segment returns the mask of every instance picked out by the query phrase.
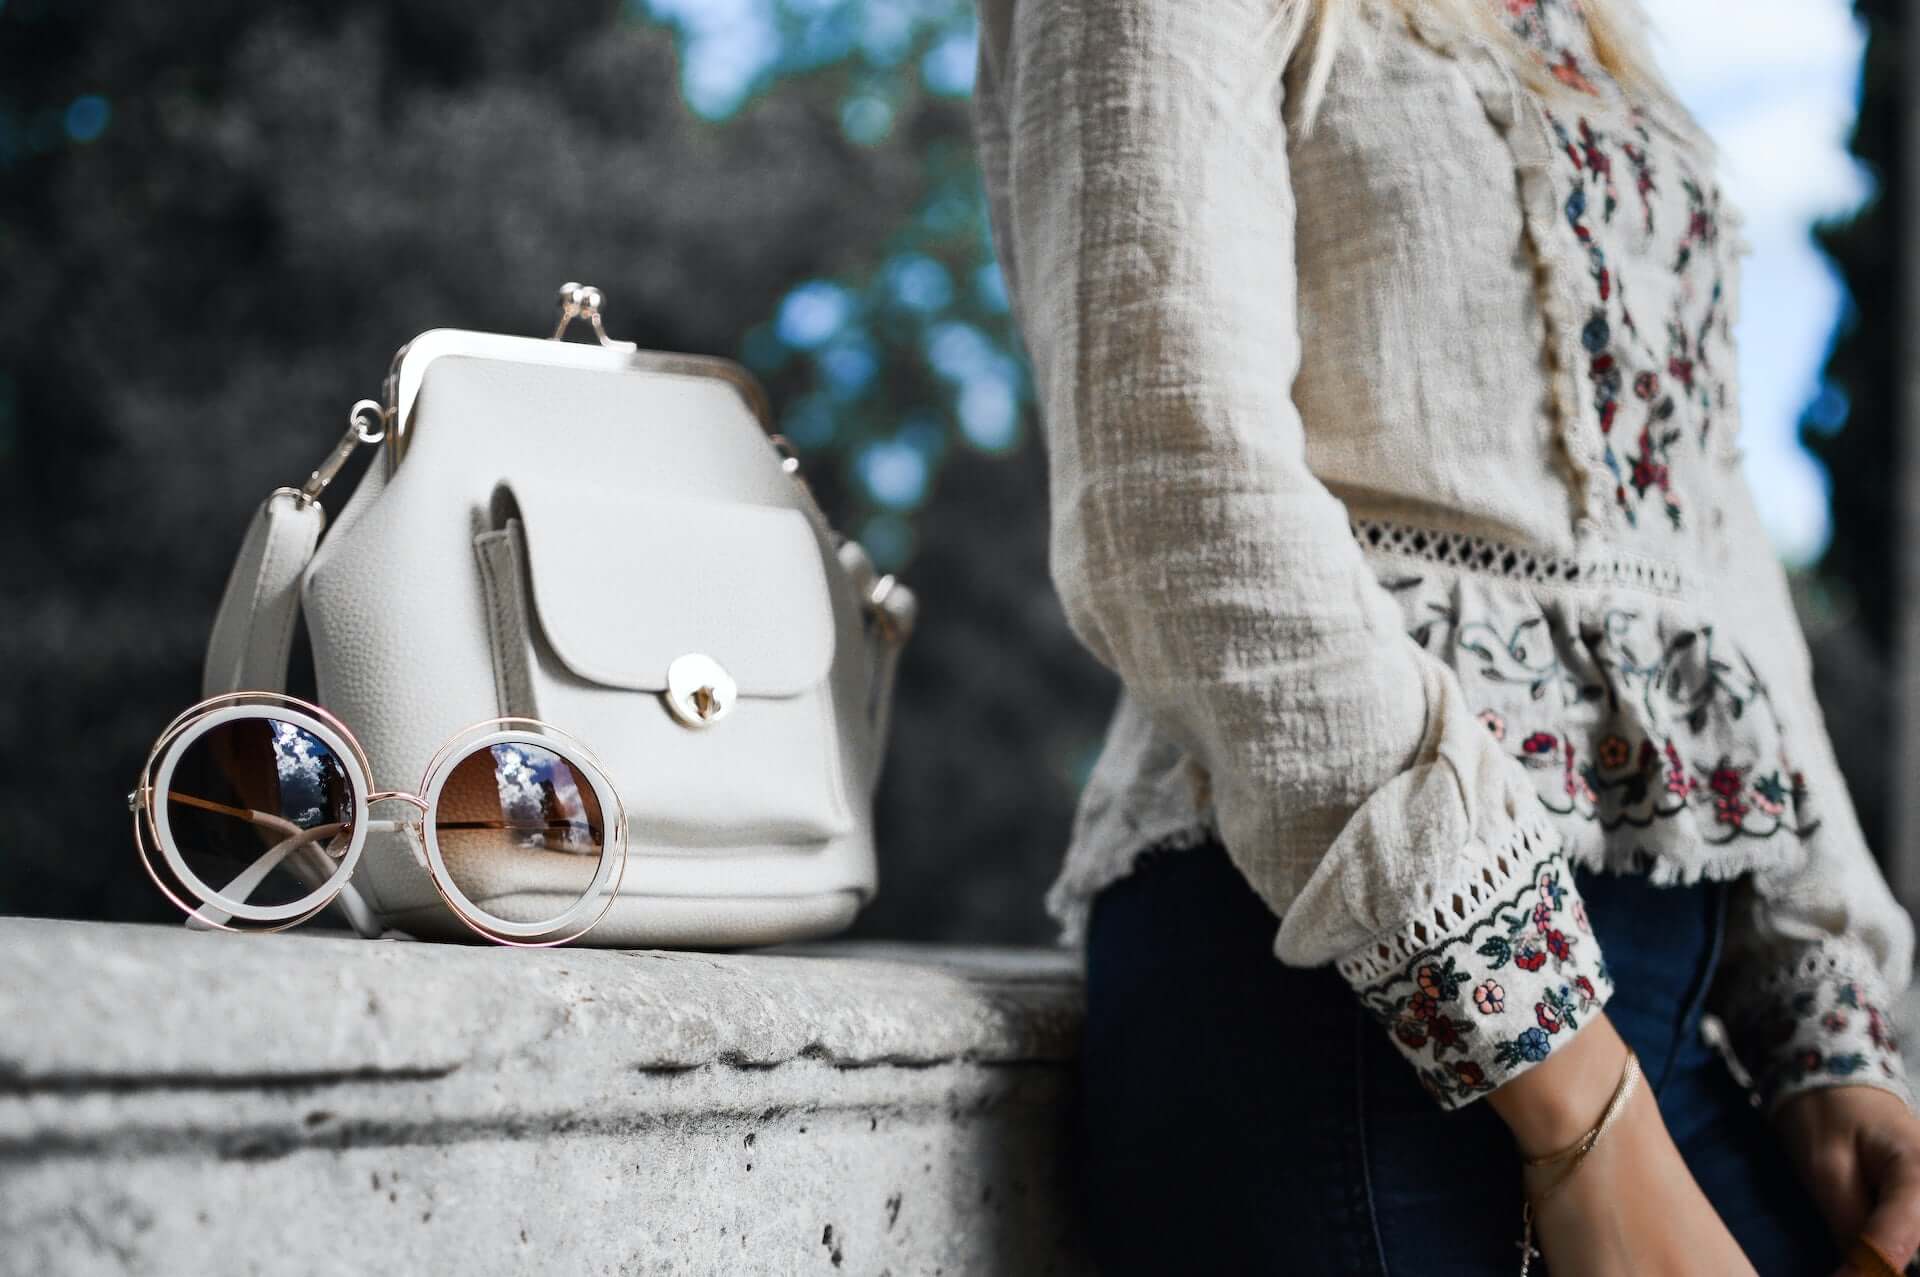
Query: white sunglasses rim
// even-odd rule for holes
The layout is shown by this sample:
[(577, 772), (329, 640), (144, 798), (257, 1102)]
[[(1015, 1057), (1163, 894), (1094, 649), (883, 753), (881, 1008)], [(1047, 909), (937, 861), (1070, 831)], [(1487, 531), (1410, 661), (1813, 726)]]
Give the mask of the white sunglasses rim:
[[(592, 751), (570, 734), (539, 719), (500, 716), (472, 724), (451, 735), (430, 760), (416, 793), (371, 790), (371, 764), (352, 730), (324, 708), (285, 694), (242, 691), (209, 698), (179, 713), (158, 738), (141, 773), (134, 831), (144, 868), (159, 890), (201, 928), (238, 932), (280, 932), (308, 920), (339, 899), (361, 934), (380, 935), (378, 923), (350, 885), (370, 831), (405, 825), (366, 817), (369, 805), (386, 800), (406, 801), (420, 809), (424, 867), (443, 903), (473, 932), (495, 943), (516, 947), (549, 947), (577, 940), (602, 920), (618, 895), (628, 860), (626, 813), (618, 793)], [(155, 798), (188, 745), (220, 724), (250, 717), (290, 719), (334, 749), (347, 773), (356, 805), (353, 835), (339, 868), (308, 896), (285, 906), (258, 906), (230, 899), (198, 878), (185, 864)], [(577, 902), (559, 917), (534, 923), (515, 923), (480, 908), (454, 882), (439, 849), (433, 806), (453, 767), (478, 750), (509, 742), (530, 744), (555, 754), (586, 775), (603, 807), (615, 817), (603, 831), (595, 878)], [(205, 898), (196, 906), (181, 898), (154, 870), (148, 838), (162, 851), (168, 867), (193, 895)], [(228, 925), (234, 917), (262, 925), (239, 927)], [(208, 915), (207, 908), (228, 911), (222, 916)]]

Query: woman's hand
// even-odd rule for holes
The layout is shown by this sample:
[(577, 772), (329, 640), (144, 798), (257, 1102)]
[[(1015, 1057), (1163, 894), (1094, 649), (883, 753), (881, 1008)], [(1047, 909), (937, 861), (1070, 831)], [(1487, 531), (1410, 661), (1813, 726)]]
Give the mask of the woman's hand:
[(1908, 1263), (1920, 1247), (1920, 1123), (1898, 1096), (1871, 1086), (1842, 1086), (1810, 1090), (1785, 1101), (1776, 1113), (1777, 1124), (1799, 1171), (1843, 1249), (1863, 1237), (1898, 1268)]
[[(1617, 1119), (1572, 1175), (1535, 1210), (1535, 1240), (1556, 1277), (1612, 1277), (1629, 1274), (1751, 1274), (1754, 1270), (1694, 1180), (1669, 1135), (1652, 1094), (1643, 1081)], [(1565, 1148), (1593, 1127), (1607, 1107), (1625, 1068), (1626, 1046), (1604, 1015), (1599, 1015), (1548, 1059), (1492, 1093), (1488, 1100), (1512, 1129), (1522, 1154), (1532, 1158)], [(1526, 1170), (1528, 1194), (1537, 1196), (1567, 1170), (1565, 1164)]]

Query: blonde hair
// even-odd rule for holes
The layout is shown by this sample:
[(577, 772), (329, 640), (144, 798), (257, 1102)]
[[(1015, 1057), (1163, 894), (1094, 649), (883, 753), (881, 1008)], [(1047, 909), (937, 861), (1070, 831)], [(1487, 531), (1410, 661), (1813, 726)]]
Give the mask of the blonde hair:
[[(1522, 78), (1549, 95), (1558, 96), (1574, 92), (1555, 77), (1501, 18), (1496, 6), (1503, 0), (1276, 0), (1274, 31), (1289, 55), (1299, 49), (1307, 55), (1301, 119), (1309, 127), (1323, 101), (1339, 45), (1357, 20), (1384, 12), (1411, 19), (1417, 8), (1424, 20), (1485, 41), (1509, 54)], [(1631, 95), (1664, 91), (1646, 40), (1647, 19), (1637, 0), (1570, 0), (1584, 13), (1596, 57), (1604, 71)]]

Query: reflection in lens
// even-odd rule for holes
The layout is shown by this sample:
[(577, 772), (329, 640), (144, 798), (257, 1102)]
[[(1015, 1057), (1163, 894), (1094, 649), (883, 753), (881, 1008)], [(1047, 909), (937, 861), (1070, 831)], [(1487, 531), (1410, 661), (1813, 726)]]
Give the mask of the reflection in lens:
[(509, 922), (535, 924), (560, 919), (589, 892), (606, 845), (605, 820), (590, 778), (554, 751), (525, 741), (507, 741), (474, 751), (455, 766), (440, 794), (434, 812), (436, 839), (453, 884), (479, 908)]
[[(180, 754), (164, 794), (159, 795), (173, 843), (189, 871), (211, 890), (251, 906), (274, 907), (308, 901), (334, 885), (352, 841), (355, 815), (351, 783), (342, 760), (326, 742), (296, 724), (265, 716), (229, 720), (195, 737)], [(201, 903), (204, 894), (184, 882), (160, 856), (148, 858), (167, 886), (191, 906)], [(228, 922), (225, 912), (206, 911), (215, 921)]]

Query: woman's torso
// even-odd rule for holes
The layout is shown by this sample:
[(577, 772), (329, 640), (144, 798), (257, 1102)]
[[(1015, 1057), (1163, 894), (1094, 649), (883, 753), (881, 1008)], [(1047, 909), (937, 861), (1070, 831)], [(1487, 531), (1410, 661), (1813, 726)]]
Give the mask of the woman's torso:
[[(1602, 70), (1575, 0), (1488, 0), (1521, 47), (1391, 13), (1345, 40), (1312, 126), (1294, 125), (1288, 147), (1295, 211), (1273, 210), (1273, 235), (1293, 237), (1301, 366), (1293, 385), (1311, 471), (1346, 507), (1367, 563), (1400, 607), (1407, 634), (1451, 666), (1487, 727), (1526, 768), (1578, 864), (1647, 871), (1659, 882), (1725, 877), (1797, 862), (1809, 837), (1859, 838), (1809, 687), (1808, 661), (1780, 572), (1741, 472), (1734, 330), (1740, 244), (1737, 219), (1714, 181), (1712, 148), (1683, 108), (1658, 86), (1627, 93)], [(1213, 832), (1204, 774), (1126, 695), (1082, 801), (1072, 849), (1049, 905), (1076, 932), (1092, 894), (1121, 875), (1145, 844), (1195, 844)], [(1303, 64), (1288, 70), (1288, 112), (1298, 115)], [(1303, 882), (1315, 859), (1301, 854), (1292, 873)]]

